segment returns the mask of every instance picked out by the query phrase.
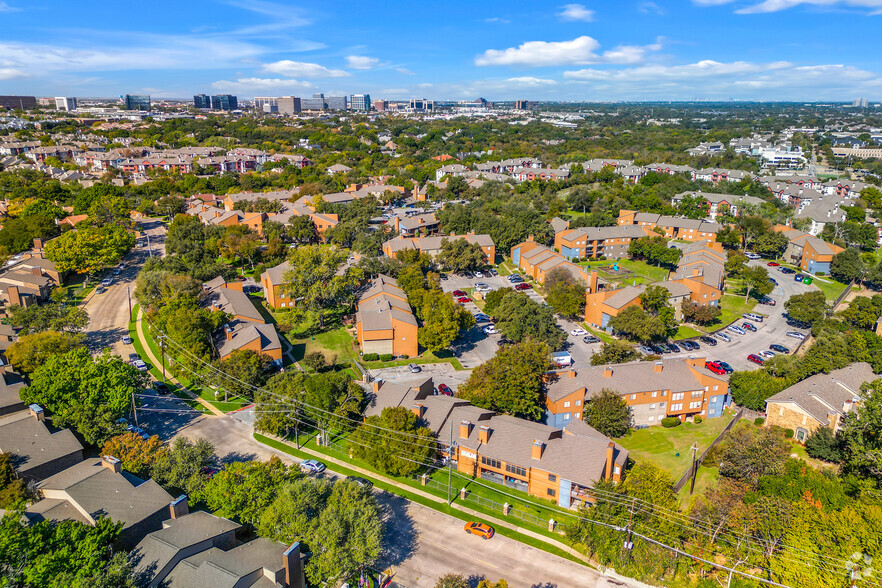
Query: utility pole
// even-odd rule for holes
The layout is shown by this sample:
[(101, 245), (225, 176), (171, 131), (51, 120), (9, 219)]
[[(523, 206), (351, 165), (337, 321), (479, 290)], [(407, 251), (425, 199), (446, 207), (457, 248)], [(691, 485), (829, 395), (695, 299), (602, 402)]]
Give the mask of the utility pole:
[(636, 497), (632, 502), (630, 509), (629, 519), (627, 527), (627, 536), (623, 546), (625, 550), (629, 553), (633, 547), (633, 544), (631, 540), (632, 536), (632, 525), (634, 510), (636, 503)]
[(693, 443), (693, 446), (691, 447), (692, 453), (692, 471), (690, 491), (690, 495), (692, 495), (694, 491), (694, 488), (697, 475), (697, 468), (696, 455), (698, 448), (697, 443)]
[(132, 306), (131, 297), (130, 286), (127, 286), (127, 294), (129, 313), (129, 319), (130, 323), (133, 319), (132, 314)]
[(165, 342), (164, 344), (165, 339), (165, 335), (162, 335), (159, 337), (161, 346), (161, 359), (162, 367), (163, 383), (167, 383), (166, 375), (165, 362)]
[(453, 422), (451, 418), (449, 425), (449, 435), (448, 458), (448, 477), (447, 500), (448, 504), (452, 504), (451, 495), (452, 473), (452, 464), (453, 442)]
[(135, 422), (135, 426), (139, 428), (137, 413), (134, 395), (134, 392), (132, 392), (131, 397), (131, 401), (133, 413), (133, 417)]

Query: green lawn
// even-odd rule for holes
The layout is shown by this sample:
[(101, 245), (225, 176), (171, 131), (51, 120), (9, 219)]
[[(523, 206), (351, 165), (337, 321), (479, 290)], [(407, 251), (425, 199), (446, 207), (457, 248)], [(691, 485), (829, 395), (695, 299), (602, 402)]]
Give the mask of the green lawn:
[(720, 316), (710, 325), (714, 328), (727, 325), (739, 318), (745, 313), (752, 311), (757, 304), (757, 300), (753, 298), (749, 298), (745, 301), (744, 296), (735, 294), (724, 293), (720, 305), (722, 311)]
[[(618, 267), (630, 270), (634, 274), (627, 277), (616, 278), (612, 278), (607, 274), (602, 271), (598, 272), (599, 277), (611, 282), (630, 285), (638, 285), (663, 281), (667, 278), (669, 271), (665, 268), (655, 266), (639, 260), (622, 259), (618, 261)], [(587, 269), (591, 269), (601, 267), (612, 267), (616, 260), (605, 260), (601, 261), (586, 261), (578, 263)]]
[(586, 323), (582, 323), (582, 327), (586, 329), (590, 333), (596, 336), (606, 343), (609, 343), (615, 340), (614, 337), (602, 330), (591, 327)]
[(676, 333), (673, 338), (675, 340), (687, 339), (701, 336), (706, 334), (686, 325), (680, 325)]
[(719, 469), (715, 467), (707, 467), (703, 466), (699, 468), (695, 485), (694, 492), (690, 495), (690, 483), (686, 483), (679, 493), (678, 496), (681, 508), (688, 509), (695, 497), (702, 495), (708, 489), (716, 485), (719, 479)]
[(349, 362), (356, 358), (356, 352), (353, 346), (354, 340), (347, 327), (341, 325), (335, 328), (307, 337), (290, 339), (293, 346), (292, 353), (295, 361), (300, 362), (306, 354), (318, 350), (328, 356), (338, 355), (338, 362)]
[(628, 450), (635, 461), (645, 460), (652, 461), (670, 473), (674, 480), (678, 479), (690, 465), (692, 457), (691, 445), (698, 443), (698, 455), (719, 435), (734, 415), (728, 410), (723, 417), (704, 419), (701, 424), (685, 423), (670, 429), (659, 426), (653, 426), (645, 429), (635, 430), (617, 441)]
[(425, 351), (418, 357), (396, 360), (385, 362), (380, 361), (366, 362), (361, 362), (367, 369), (376, 369), (407, 365), (411, 363), (420, 364), (442, 363), (446, 362), (451, 363), (455, 370), (465, 370), (459, 361), (450, 350), (446, 350), (435, 353), (429, 351)]
[[(832, 302), (844, 291), (847, 285), (834, 281), (830, 278), (819, 279), (815, 278), (812, 281), (812, 285), (817, 286), (824, 294), (827, 300)], [(822, 281), (824, 280), (831, 280), (829, 281)]]
[(506, 260), (499, 264), (496, 268), (500, 276), (507, 276), (512, 274), (516, 269), (512, 261)]

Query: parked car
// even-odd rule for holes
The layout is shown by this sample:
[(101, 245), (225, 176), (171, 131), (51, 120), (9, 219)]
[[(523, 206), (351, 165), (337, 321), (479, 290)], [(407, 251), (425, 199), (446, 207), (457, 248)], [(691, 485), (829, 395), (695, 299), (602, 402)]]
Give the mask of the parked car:
[(666, 344), (671, 351), (675, 353), (679, 353), (681, 351), (680, 347), (677, 344), (673, 343), (668, 343)]
[(132, 344), (133, 342), (132, 338), (128, 335), (124, 335), (121, 340), (123, 344), (128, 345)]
[(744, 322), (740, 327), (746, 331), (756, 332), (758, 330), (757, 329), (752, 323), (748, 322)]
[(146, 363), (142, 360), (139, 359), (132, 362), (133, 367), (140, 371), (147, 371), (149, 368)]
[(457, 302), (464, 304), (472, 301), (471, 300), (469, 297), (465, 296), (460, 296), (462, 297), (457, 298)]
[(475, 291), (481, 293), (487, 293), (493, 290), (492, 289), (491, 287), (485, 284), (486, 285), (476, 286)]
[(746, 252), (744, 256), (751, 260), (756, 260), (761, 258), (761, 256), (755, 253), (750, 252)]
[(764, 350), (760, 352), (759, 351), (759, 355), (765, 358), (769, 359), (774, 358), (776, 354), (770, 350)]
[(107, 288), (103, 286), (99, 285), (96, 289), (96, 294), (101, 294), (107, 291)]
[(769, 281), (772, 285), (777, 286), (778, 284), (778, 282), (773, 278), (769, 278)]
[(748, 355), (747, 360), (751, 362), (761, 366), (763, 365), (765, 360), (761, 357), (755, 354), (752, 354)]
[(645, 355), (650, 355), (654, 353), (653, 349), (650, 347), (643, 345), (641, 345), (636, 347), (637, 351)]
[(474, 273), (474, 277), (480, 279), (484, 278), (484, 274), (483, 273), (479, 271), (475, 271)]
[(520, 275), (515, 273), (516, 274), (513, 274), (509, 275), (507, 279), (511, 282), (519, 281), (523, 281), (523, 279)]
[(467, 271), (462, 273), (463, 277), (468, 278), (466, 279), (471, 279), (474, 277), (472, 273)]
[(515, 285), (515, 289), (521, 291), (525, 290), (532, 289), (532, 286), (527, 283), (523, 282)]
[(592, 335), (588, 335), (583, 338), (583, 342), (587, 344), (590, 344), (599, 343), (602, 341), (597, 337)]
[(481, 322), (489, 322), (491, 318), (487, 315), (483, 313), (476, 313), (474, 317), (476, 321), (476, 322), (480, 323)]
[(716, 360), (716, 363), (726, 372), (724, 373), (730, 374), (734, 372), (734, 367), (733, 369), (731, 365), (724, 361), (718, 360)]
[(112, 277), (109, 277), (102, 280), (101, 285), (105, 287), (110, 287), (108, 286), (112, 285), (113, 281)]
[(726, 334), (721, 331), (714, 333), (714, 336), (719, 339), (726, 342), (730, 342), (732, 340)]
[(112, 273), (113, 273), (114, 276), (118, 276), (121, 272), (122, 271), (118, 268), (115, 268)]
[(570, 335), (578, 337), (578, 336), (582, 336), (587, 335), (587, 331), (585, 329), (576, 327), (570, 333)]
[(494, 528), (483, 523), (473, 522), (467, 522), (464, 528), (466, 533), (474, 535), (486, 540), (492, 538), (495, 533)]
[(411, 373), (419, 373), (421, 372), (421, 368), (418, 364), (412, 363), (408, 364), (408, 366)]
[(762, 304), (772, 306), (776, 306), (776, 301), (773, 299), (768, 297), (764, 297), (759, 301), (761, 305)]
[(664, 350), (660, 345), (656, 344), (651, 344), (649, 347), (654, 354), (659, 355), (664, 354), (669, 352), (666, 347)]
[(690, 351), (698, 350), (700, 349), (700, 345), (694, 341), (691, 340), (681, 341), (681, 345), (685, 348)]
[(504, 337), (502, 338), (501, 338), (497, 341), (497, 345), (501, 347), (505, 345), (508, 345), (513, 344), (513, 341)]
[(171, 391), (170, 387), (164, 382), (158, 381), (154, 383), (154, 387), (160, 395), (168, 395)]
[(132, 363), (135, 361), (140, 360), (140, 356), (136, 353), (130, 353), (128, 357), (130, 363)]
[(781, 266), (783, 267), (779, 267), (779, 271), (784, 274), (792, 274), (796, 273), (796, 270), (790, 269), (792, 268), (785, 267)]
[(300, 463), (301, 470), (309, 474), (317, 474), (323, 472), (326, 468), (325, 464), (313, 459), (309, 459), (304, 461)]
[(488, 284), (481, 282), (476, 282), (475, 285), (476, 289), (487, 288), (489, 288)]
[(750, 312), (742, 314), (742, 318), (756, 322), (762, 323), (764, 319), (762, 315), (755, 313)]
[(777, 262), (769, 262), (768, 261), (767, 266), (772, 267), (778, 267), (781, 265)]
[(466, 292), (465, 292), (461, 290), (455, 290), (451, 293), (455, 297), (461, 297), (466, 296)]
[(716, 362), (710, 361), (705, 361), (705, 368), (718, 375), (722, 375), (726, 374), (725, 370)]
[(495, 326), (491, 325), (487, 325), (482, 329), (485, 334), (490, 335), (497, 334), (498, 332), (495, 327)]
[(348, 476), (344, 479), (348, 482), (354, 483), (361, 487), (365, 489), (369, 489), (373, 486), (372, 482), (361, 477), (353, 476)]
[(779, 353), (785, 354), (789, 354), (790, 352), (789, 348), (779, 344), (772, 344), (768, 347), (773, 350)]
[(794, 280), (798, 282), (802, 282), (804, 278), (805, 277), (801, 274), (797, 274), (794, 276)]
[(448, 396), (454, 396), (454, 394), (451, 388), (447, 385), (442, 383), (438, 385), (438, 392), (441, 394)]
[(486, 273), (492, 276), (498, 276), (498, 271), (492, 268), (491, 268), (489, 269), (488, 269)]
[(795, 331), (791, 331), (786, 333), (787, 336), (790, 337), (801, 340), (805, 340), (806, 339), (806, 335), (800, 332)]
[(699, 340), (708, 345), (713, 347), (717, 345), (717, 341), (713, 338), (709, 336), (700, 336)]
[(728, 328), (729, 331), (742, 335), (746, 334), (745, 330), (736, 325), (730, 325)]
[(673, 351), (669, 345), (665, 343), (658, 343), (657, 346), (661, 351), (661, 353), (670, 353)]

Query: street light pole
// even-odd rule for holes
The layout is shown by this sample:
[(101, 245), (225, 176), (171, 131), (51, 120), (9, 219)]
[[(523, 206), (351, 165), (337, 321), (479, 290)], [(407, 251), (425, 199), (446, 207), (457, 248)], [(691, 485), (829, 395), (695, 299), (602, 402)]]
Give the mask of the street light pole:
[(137, 413), (134, 395), (134, 392), (132, 392), (131, 397), (131, 401), (133, 413), (133, 417), (135, 422), (135, 426), (139, 428)]
[(451, 497), (452, 471), (452, 464), (453, 442), (453, 422), (451, 418), (449, 429), (449, 437), (450, 437), (448, 449), (448, 478), (447, 499), (449, 505), (452, 502)]
[(160, 336), (161, 350), (161, 358), (162, 368), (163, 382), (167, 384), (165, 365), (165, 355), (164, 351), (165, 347), (165, 335)]

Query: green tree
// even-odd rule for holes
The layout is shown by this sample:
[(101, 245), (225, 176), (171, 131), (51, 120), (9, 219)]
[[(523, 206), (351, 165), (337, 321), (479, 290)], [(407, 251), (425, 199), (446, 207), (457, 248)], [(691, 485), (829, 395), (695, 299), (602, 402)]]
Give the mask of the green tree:
[(857, 408), (845, 416), (840, 433), (842, 444), (843, 468), (845, 472), (872, 479), (878, 484), (882, 479), (882, 380), (876, 379), (871, 382), (864, 383), (861, 387), (860, 398)]
[(537, 421), (541, 418), (544, 411), (543, 375), (551, 369), (548, 346), (543, 342), (532, 339), (528, 339), (520, 343), (502, 347), (491, 360), (475, 368), (469, 378), (458, 390), (458, 396), (479, 407)]
[(707, 217), (710, 205), (708, 201), (704, 197), (696, 195), (690, 195), (682, 198), (677, 204), (678, 211), (687, 218), (694, 219), (703, 219)]
[(827, 427), (821, 426), (805, 440), (805, 446), (806, 452), (810, 457), (836, 463), (841, 460), (841, 453), (839, 441), (831, 430)]
[(839, 314), (847, 323), (856, 328), (866, 330), (873, 330), (876, 322), (882, 314), (882, 296), (876, 294), (872, 298), (862, 297), (857, 297), (849, 303), (848, 307)]
[(682, 253), (680, 249), (668, 247), (668, 241), (664, 236), (654, 237), (647, 236), (636, 240), (632, 240), (629, 246), (629, 254), (634, 258), (644, 259), (648, 262), (659, 266), (676, 267)]
[(593, 354), (591, 358), (591, 365), (598, 365), (624, 363), (636, 360), (641, 357), (640, 353), (631, 345), (625, 342), (617, 340), (612, 340), (602, 344), (600, 352)]
[(15, 326), (21, 328), (20, 333), (25, 335), (47, 331), (54, 331), (64, 333), (76, 333), (83, 330), (89, 324), (89, 317), (86, 311), (79, 306), (60, 303), (51, 303), (42, 305), (33, 305), (25, 307), (15, 305), (8, 307), (10, 322)]
[(203, 437), (194, 441), (185, 437), (177, 437), (169, 450), (158, 455), (154, 461), (151, 470), (151, 477), (158, 483), (167, 489), (173, 494), (185, 493), (196, 496), (204, 486), (206, 479), (205, 470), (215, 464), (216, 458), (213, 445)]
[(453, 239), (443, 238), (441, 242), (441, 249), (436, 259), (443, 269), (456, 273), (475, 270), (485, 266), (487, 264), (483, 250), (480, 244), (470, 242), (464, 238)]
[(760, 266), (746, 266), (741, 270), (740, 275), (743, 281), (745, 290), (745, 302), (752, 293), (759, 298), (767, 295), (772, 292), (774, 286), (769, 279), (767, 268)]
[(585, 294), (587, 287), (584, 281), (575, 279), (568, 271), (556, 267), (546, 274), (544, 285), (546, 290), (546, 301), (560, 315), (570, 318), (575, 318), (583, 315), (586, 302)]
[(789, 243), (788, 237), (783, 233), (770, 230), (762, 234), (757, 237), (754, 243), (753, 250), (758, 254), (766, 258), (777, 259), (782, 256)]
[(516, 342), (521, 342), (531, 338), (544, 342), (552, 349), (558, 349), (566, 339), (566, 333), (561, 330), (556, 321), (553, 309), (539, 304), (523, 293), (509, 290), (493, 311), (493, 315), (496, 319), (496, 327), (503, 335)]
[[(432, 431), (421, 423), (419, 418), (409, 409), (402, 407), (387, 407), (382, 410), (381, 414), (368, 417), (365, 421), (349, 438), (349, 448), (354, 457), (362, 459), (372, 466), (385, 473), (400, 476), (409, 475), (426, 468), (424, 464), (431, 464), (434, 459), (437, 449)], [(380, 430), (382, 434), (378, 437)]]
[(13, 456), (9, 453), (0, 453), (0, 508), (8, 510), (15, 509), (27, 502), (31, 496), (25, 481), (17, 477), (12, 460)]
[(120, 459), (123, 469), (139, 477), (149, 476), (150, 470), (156, 459), (166, 452), (161, 439), (156, 435), (151, 436), (147, 439), (143, 439), (140, 435), (134, 432), (127, 432), (108, 439), (102, 448), (101, 455), (109, 455)]
[(327, 360), (322, 352), (316, 350), (305, 355), (303, 359), (304, 364), (314, 371), (320, 371), (327, 366)]
[(730, 377), (729, 386), (734, 402), (739, 405), (755, 411), (765, 411), (765, 400), (783, 390), (793, 382), (787, 379), (773, 376), (764, 369), (753, 371), (735, 371)]
[(485, 295), (484, 300), (485, 303), (484, 310), (488, 315), (493, 316), (496, 309), (507, 294), (511, 293), (511, 290), (507, 288), (500, 288), (491, 291)]
[(790, 454), (790, 446), (781, 433), (770, 428), (758, 428), (745, 424), (734, 427), (714, 450), (714, 460), (720, 464), (720, 474), (725, 477), (729, 477), (755, 487), (761, 477), (783, 473), (784, 465)]
[(463, 575), (454, 573), (447, 573), (436, 581), (434, 588), (470, 588), (471, 586), (467, 579)]
[(598, 395), (594, 396), (584, 404), (583, 421), (608, 437), (620, 437), (626, 434), (630, 429), (633, 421), (630, 407), (621, 395), (615, 391), (604, 387)]
[(82, 345), (83, 338), (81, 334), (63, 333), (52, 331), (45, 331), (37, 333), (23, 335), (6, 350), (6, 356), (10, 363), (18, 370), (29, 374), (34, 372), (37, 368), (47, 362), (50, 357), (57, 355), (62, 355)]
[(87, 226), (66, 232), (58, 238), (46, 243), (44, 250), (47, 259), (55, 262), (59, 271), (73, 271), (79, 273), (90, 273), (118, 263), (122, 256), (134, 246), (134, 236), (124, 228), (113, 224), (99, 227)]
[(294, 481), (302, 475), (297, 468), (287, 466), (276, 456), (267, 461), (231, 462), (206, 482), (199, 496), (216, 515), (237, 520), (241, 523), (256, 526), (265, 510), (269, 507), (284, 485)]
[(739, 276), (743, 268), (747, 267), (748, 259), (741, 251), (735, 250), (730, 250), (727, 254), (727, 259), (724, 266), (728, 276), (731, 277), (735, 277)]
[(719, 229), (716, 236), (717, 242), (722, 244), (725, 248), (730, 249), (736, 248), (740, 245), (742, 238), (741, 233), (733, 226), (726, 225)]
[(146, 374), (125, 363), (118, 357), (107, 354), (93, 358), (87, 349), (80, 347), (61, 355), (53, 355), (31, 374), (31, 385), (20, 392), (22, 398), (25, 402), (39, 404), (50, 411), (55, 425), (72, 427), (88, 444), (100, 444), (113, 435), (121, 432), (122, 426), (116, 422), (128, 412), (132, 394), (143, 390), (149, 380)]
[(866, 268), (860, 255), (860, 250), (850, 247), (835, 255), (831, 263), (830, 274), (833, 278), (845, 283), (849, 282), (853, 280), (860, 282), (866, 272)]
[(451, 296), (436, 288), (421, 290), (408, 295), (417, 310), (417, 314), (423, 324), (418, 333), (419, 343), (433, 353), (447, 349), (452, 341), (456, 339), (461, 331), (469, 328), (475, 324), (475, 319), (466, 309), (454, 302)]
[(683, 317), (686, 322), (690, 322), (701, 325), (706, 325), (714, 321), (721, 315), (722, 311), (720, 307), (715, 305), (695, 303), (688, 299), (684, 299), (681, 305), (681, 310)]
[(805, 293), (792, 296), (785, 302), (785, 308), (792, 319), (813, 326), (823, 320), (826, 316), (828, 309), (826, 302), (826, 298), (823, 292), (815, 290)]
[(349, 255), (348, 250), (313, 245), (299, 246), (292, 250), (288, 260), (293, 267), (284, 276), (284, 289), (292, 298), (303, 299), (304, 306), (318, 313), (322, 327), (324, 309), (352, 303), (355, 289), (360, 284), (364, 272), (357, 266), (342, 268)]
[(129, 215), (131, 208), (128, 203), (123, 197), (117, 196), (112, 196), (94, 200), (88, 211), (89, 222), (95, 226), (116, 225), (127, 227), (131, 225), (131, 220)]
[(269, 356), (249, 349), (239, 349), (232, 352), (226, 360), (219, 360), (214, 363), (216, 370), (211, 377), (212, 384), (218, 389), (216, 396), (223, 392), (225, 402), (229, 398), (229, 393), (246, 398), (253, 398), (255, 394), (255, 388), (261, 387), (267, 380), (267, 371), (272, 361)]
[(670, 328), (660, 316), (654, 316), (637, 305), (627, 307), (616, 316), (609, 320), (608, 325), (613, 331), (630, 339), (643, 342), (650, 342), (665, 339), (669, 336)]

